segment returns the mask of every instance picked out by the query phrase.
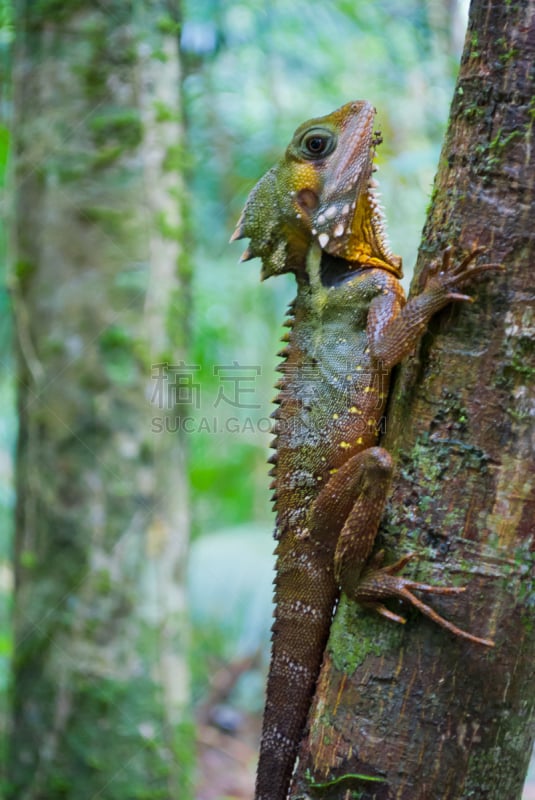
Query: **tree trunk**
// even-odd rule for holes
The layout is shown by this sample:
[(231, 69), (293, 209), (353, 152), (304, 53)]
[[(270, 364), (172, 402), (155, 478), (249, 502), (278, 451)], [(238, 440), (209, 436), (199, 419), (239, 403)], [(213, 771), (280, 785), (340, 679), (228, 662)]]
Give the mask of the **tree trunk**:
[(532, 138), (535, 103), (535, 2), (473, 0), (464, 54), (414, 284), (449, 243), (458, 259), (478, 245), (487, 248), (483, 261), (503, 262), (506, 271), (481, 277), (471, 290), (477, 302), (453, 305), (435, 319), (416, 356), (406, 362), (398, 374), (387, 419), (386, 447), (395, 455), (397, 471), (381, 534), (389, 562), (412, 550), (420, 555), (403, 573), (425, 582), (468, 586), (464, 595), (428, 598), (440, 613), (479, 636), (495, 637), (496, 647), (489, 649), (457, 639), (418, 613), (404, 609), (409, 621), (404, 627), (390, 623), (342, 599), (333, 628), (291, 797), (358, 798), (381, 800), (513, 800), (520, 797), (533, 741), (535, 693), (533, 510), (535, 475), (532, 446), (533, 360), (533, 264), (535, 260), (535, 149)]
[(18, 1), (16, 5), (18, 48), (15, 54), (16, 180), (16, 260), (13, 288), (19, 351), (19, 401), (20, 421), (16, 549), (14, 692), (9, 777), (12, 800), (183, 798), (190, 796), (185, 711), (187, 689), (184, 575), (188, 523), (183, 444), (174, 436), (153, 433), (153, 417), (174, 412), (161, 366), (184, 358), (186, 264), (183, 251), (184, 201), (182, 189), (183, 141), (178, 43), (179, 3)]

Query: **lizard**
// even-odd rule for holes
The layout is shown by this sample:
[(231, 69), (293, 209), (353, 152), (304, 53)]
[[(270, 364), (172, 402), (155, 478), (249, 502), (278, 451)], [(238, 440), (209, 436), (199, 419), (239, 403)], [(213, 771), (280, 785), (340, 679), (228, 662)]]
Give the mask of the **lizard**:
[(347, 103), (329, 115), (309, 120), (298, 127), (281, 161), (266, 173), (250, 193), (231, 240), (250, 239), (241, 259), (262, 258), (262, 279), (291, 271), (295, 276), (298, 291), (287, 318), (276, 402), (271, 476), (276, 524), (276, 567), (272, 645), (254, 800), (286, 800), (298, 751), (340, 592), (397, 622), (406, 621), (385, 606), (387, 597), (407, 601), (452, 633), (477, 644), (491, 646), (493, 642), (464, 631), (442, 617), (414, 594), (414, 590), (447, 594), (463, 591), (465, 587), (429, 586), (399, 575), (413, 553), (386, 567), (381, 552), (372, 557), (374, 542), (386, 501), (393, 468), (391, 455), (377, 443), (388, 394), (389, 371), (413, 349), (434, 314), (451, 302), (473, 300), (458, 289), (496, 264), (475, 265), (476, 248), (455, 266), (448, 247), (439, 263), (430, 269), (422, 291), (407, 301), (401, 285), (402, 259), (393, 254), (387, 241), (383, 211), (377, 199), (374, 158), (382, 137), (374, 128), (375, 109), (367, 100)]

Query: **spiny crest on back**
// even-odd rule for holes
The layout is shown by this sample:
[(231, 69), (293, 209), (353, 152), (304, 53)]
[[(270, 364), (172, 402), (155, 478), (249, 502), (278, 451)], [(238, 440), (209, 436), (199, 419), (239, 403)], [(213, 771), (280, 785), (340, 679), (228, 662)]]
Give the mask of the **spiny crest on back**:
[(295, 301), (292, 301), (289, 305), (286, 318), (282, 326), (291, 329), (282, 335), (281, 340), (284, 346), (277, 355), (283, 359), (276, 368), (284, 377), (275, 385), (279, 390), (278, 394), (273, 401), (277, 406), (270, 416), (273, 421), (272, 431), (273, 436), (270, 447), (275, 451), (267, 461), (271, 466), (268, 474), (274, 479), (269, 486), (272, 492), (271, 498), (273, 505), (273, 510), (277, 512), (278, 506), (278, 494), (277, 487), (278, 483), (276, 479), (278, 458), (278, 445), (280, 429), (279, 423), (282, 413), (281, 407), (284, 403), (286, 395), (285, 390), (286, 361), (291, 351), (291, 331), (293, 327), (295, 319), (294, 315), (295, 307)]

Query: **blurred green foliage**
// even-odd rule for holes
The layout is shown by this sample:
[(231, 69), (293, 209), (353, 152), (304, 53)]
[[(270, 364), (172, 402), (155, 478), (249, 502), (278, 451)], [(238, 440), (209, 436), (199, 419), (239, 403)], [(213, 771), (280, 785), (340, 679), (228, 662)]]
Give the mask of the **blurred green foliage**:
[(4, 763), (7, 740), (5, 733), (7, 729), (7, 705), (9, 678), (9, 667), (12, 649), (10, 622), (12, 585), (11, 556), (14, 498), (13, 456), (16, 438), (16, 424), (11, 334), (12, 329), (7, 279), (7, 212), (6, 192), (9, 170), (10, 144), (11, 139), (6, 120), (9, 103), (9, 83), (10, 53), (13, 34), (11, 3), (6, 0), (0, 0), (0, 766)]
[[(232, 663), (245, 657), (257, 654), (263, 657), (258, 661), (267, 664), (269, 653), (269, 631), (271, 620), (272, 569), (273, 565), (271, 537), (265, 527), (250, 524), (199, 538), (193, 546), (188, 567), (189, 596), (191, 604), (192, 650), (194, 656), (191, 661), (193, 697), (196, 702), (202, 697), (214, 672), (221, 664)], [(257, 676), (255, 696), (245, 698), (249, 705), (256, 703), (260, 707), (263, 691), (263, 678)]]

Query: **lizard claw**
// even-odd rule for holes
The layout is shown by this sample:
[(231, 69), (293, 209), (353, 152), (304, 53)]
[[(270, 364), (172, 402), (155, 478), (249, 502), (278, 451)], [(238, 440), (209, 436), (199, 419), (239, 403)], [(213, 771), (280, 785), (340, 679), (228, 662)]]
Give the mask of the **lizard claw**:
[(445, 250), (443, 254), (442, 271), (455, 275), (466, 272), (470, 264), (475, 261), (478, 256), (485, 251), (485, 247), (474, 247), (458, 264), (451, 267), (451, 257), (452, 249), (449, 245)]
[(418, 582), (398, 575), (402, 568), (415, 557), (416, 553), (409, 553), (393, 564), (385, 567), (378, 566), (384, 561), (384, 550), (376, 554), (363, 574), (356, 591), (355, 599), (364, 605), (372, 608), (378, 613), (398, 623), (405, 623), (405, 619), (387, 609), (381, 601), (390, 597), (395, 597), (411, 604), (439, 625), (445, 628), (455, 635), (475, 643), (490, 647), (494, 646), (494, 641), (475, 636), (461, 629), (441, 616), (433, 609), (413, 594), (413, 590), (444, 595), (452, 595), (466, 592), (466, 587), (459, 587), (437, 586)]
[[(396, 562), (383, 568), (383, 573), (390, 575), (395, 575), (403, 569), (407, 563), (417, 557), (416, 552), (412, 552), (407, 554), (401, 558)], [(376, 555), (381, 555), (381, 564), (384, 560), (384, 550), (382, 550)], [(375, 565), (373, 561), (370, 564), (370, 568)]]
[(476, 246), (462, 259), (455, 265), (452, 260), (452, 246), (447, 246), (443, 251), (441, 261), (436, 262), (430, 267), (426, 277), (424, 288), (439, 287), (447, 293), (448, 300), (453, 301), (473, 302), (473, 298), (455, 290), (470, 282), (483, 273), (496, 270), (503, 271), (504, 265), (500, 263), (488, 263), (473, 265), (474, 261), (481, 253), (485, 252), (485, 248)]
[(390, 611), (387, 607), (382, 604), (369, 604), (369, 607), (373, 609), (377, 613), (386, 618), (397, 623), (402, 624), (406, 624), (406, 619), (400, 615), (394, 613)]

